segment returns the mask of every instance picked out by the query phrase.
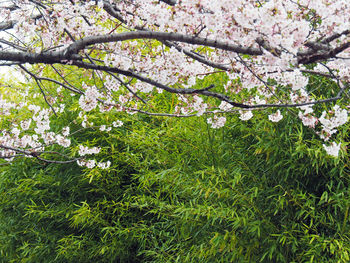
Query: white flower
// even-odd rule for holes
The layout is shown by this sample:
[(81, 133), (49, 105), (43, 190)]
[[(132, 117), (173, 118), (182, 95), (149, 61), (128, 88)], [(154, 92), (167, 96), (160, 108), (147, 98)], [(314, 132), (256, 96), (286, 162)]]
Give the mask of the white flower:
[(106, 169), (110, 167), (111, 163), (112, 162), (109, 161), (105, 162), (99, 162), (97, 166), (102, 169)]
[(19, 136), (20, 132), (21, 131), (17, 128), (13, 128), (11, 131), (15, 136)]
[(278, 111), (274, 114), (269, 115), (268, 117), (270, 121), (275, 122), (279, 122), (283, 117), (283, 115), (281, 115), (280, 110), (276, 110)]
[(96, 165), (96, 164), (95, 160), (88, 160), (86, 163), (86, 167), (91, 169), (95, 167)]
[(100, 152), (101, 148), (97, 147), (95, 147), (89, 148), (82, 145), (79, 146), (79, 150), (78, 152), (80, 156), (84, 156), (90, 154), (98, 154)]
[(115, 121), (112, 123), (113, 127), (119, 127), (123, 125), (123, 122), (119, 120)]
[(62, 146), (66, 148), (70, 146), (71, 143), (70, 139), (68, 139), (60, 135), (57, 135), (56, 138), (57, 143)]
[(306, 113), (302, 114), (300, 111), (298, 114), (298, 116), (302, 121), (303, 125), (304, 125), (311, 128), (315, 128), (316, 123), (317, 125), (318, 120), (317, 118), (309, 114), (304, 114)]
[(338, 105), (335, 105), (333, 108), (334, 112), (334, 116), (330, 118), (326, 118), (326, 112), (324, 111), (319, 119), (320, 123), (321, 121), (323, 131), (329, 134), (330, 135), (334, 134), (336, 132), (336, 128), (346, 123), (348, 118), (348, 115), (346, 110), (345, 109), (341, 109)]
[(82, 167), (82, 166), (86, 166), (86, 167), (91, 169), (95, 167), (96, 165), (96, 161), (94, 160), (77, 160), (77, 164)]
[(69, 126), (67, 126), (63, 128), (62, 131), (63, 136), (65, 136), (65, 137), (69, 135), (70, 131), (70, 130)]
[(331, 142), (333, 143), (329, 146), (326, 146), (324, 143), (323, 146), (324, 148), (328, 154), (334, 156), (334, 157), (338, 157), (339, 152), (341, 144), (336, 144), (335, 142)]
[(240, 115), (239, 119), (244, 120), (242, 121), (246, 121), (252, 118), (253, 116), (252, 111), (240, 111)]
[(254, 96), (256, 97), (254, 99), (256, 104), (266, 104), (266, 100), (262, 99), (258, 96)]
[(220, 117), (214, 116), (213, 118), (209, 118), (207, 119), (207, 123), (211, 124), (212, 128), (219, 128), (223, 127), (226, 121), (226, 117)]
[(28, 109), (34, 111), (35, 114), (37, 114), (40, 110), (41, 109), (40, 106), (34, 105), (30, 105), (29, 104)]
[(87, 111), (87, 112), (92, 110), (96, 108), (97, 104), (97, 100), (96, 99), (92, 99), (87, 97), (83, 95), (79, 98), (79, 104), (81, 108), (85, 111)]
[(81, 160), (77, 160), (77, 164), (82, 167), (83, 166), (85, 166), (86, 162), (87, 161)]
[(219, 106), (220, 110), (225, 111), (231, 110), (233, 107), (232, 105), (224, 101), (223, 100)]
[(32, 120), (30, 119), (28, 120), (22, 121), (20, 124), (23, 131), (26, 130), (28, 130), (30, 126)]
[(42, 134), (42, 137), (44, 141), (46, 144), (50, 144), (55, 142), (55, 136), (56, 136), (54, 132), (50, 132)]
[[(81, 108), (85, 111), (90, 111), (96, 108), (97, 104), (97, 100), (100, 96), (100, 94), (95, 86), (91, 87), (87, 87), (85, 93), (85, 95), (81, 95), (79, 99), (79, 104)], [(82, 85), (85, 86), (85, 84)]]

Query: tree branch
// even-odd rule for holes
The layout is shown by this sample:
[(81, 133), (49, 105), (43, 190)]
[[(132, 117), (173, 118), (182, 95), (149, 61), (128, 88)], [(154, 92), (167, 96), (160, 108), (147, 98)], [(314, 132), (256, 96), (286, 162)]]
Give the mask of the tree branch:
[(141, 81), (149, 84), (171, 93), (182, 94), (199, 94), (210, 97), (213, 97), (226, 102), (230, 104), (235, 107), (244, 108), (250, 108), (246, 104), (237, 103), (233, 101), (227, 96), (223, 94), (212, 92), (205, 89), (200, 90), (196, 89), (187, 89), (173, 88), (155, 81), (146, 77), (140, 75), (136, 73), (129, 70), (129, 71), (119, 69), (100, 65), (86, 63), (86, 62), (77, 61), (73, 61), (72, 64), (82, 68), (99, 70), (102, 71), (107, 71), (124, 75), (124, 76), (133, 77)]
[(186, 43), (196, 45), (202, 45), (206, 46), (248, 55), (262, 55), (263, 53), (260, 49), (251, 47), (243, 47), (238, 45), (232, 44), (218, 40), (213, 40), (205, 38), (197, 37), (176, 33), (159, 32), (147, 31), (134, 31), (130, 32), (126, 32), (118, 34), (92, 36), (84, 38), (73, 43), (68, 47), (64, 53), (65, 57), (69, 58), (71, 55), (76, 54), (81, 50), (85, 48), (90, 45), (105, 43), (116, 42), (137, 39), (154, 39), (160, 41), (173, 41)]
[(298, 59), (297, 57), (298, 64), (310, 64), (318, 61), (322, 61), (326, 60), (330, 58), (334, 58), (338, 54), (350, 47), (350, 41), (348, 41), (335, 48), (326, 50), (322, 49), (317, 49), (317, 45), (316, 45), (312, 48), (306, 51), (300, 52), (298, 54)]
[(169, 5), (174, 6), (177, 4), (177, 0), (159, 0)]

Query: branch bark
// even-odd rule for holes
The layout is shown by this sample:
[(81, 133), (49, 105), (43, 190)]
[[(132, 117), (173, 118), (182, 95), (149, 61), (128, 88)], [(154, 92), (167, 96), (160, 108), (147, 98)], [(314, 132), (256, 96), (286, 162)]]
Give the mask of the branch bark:
[(126, 32), (118, 34), (104, 35), (86, 37), (71, 44), (66, 50), (65, 55), (68, 57), (91, 45), (104, 43), (117, 42), (136, 39), (154, 39), (160, 41), (173, 41), (191, 44), (194, 45), (201, 45), (206, 46), (248, 55), (262, 55), (263, 53), (259, 48), (249, 47), (244, 47), (219, 40), (215, 40), (176, 33), (159, 32), (147, 31), (133, 31), (131, 32)]

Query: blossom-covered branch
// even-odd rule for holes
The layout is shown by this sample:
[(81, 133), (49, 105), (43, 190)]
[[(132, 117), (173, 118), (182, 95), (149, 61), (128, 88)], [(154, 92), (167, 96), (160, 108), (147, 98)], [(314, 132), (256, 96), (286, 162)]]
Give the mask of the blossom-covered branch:
[[(33, 106), (17, 107), (7, 101), (2, 103), (3, 111), (28, 110), (32, 112), (33, 127), (27, 127), (31, 120), (20, 120), (0, 137), (14, 140), (10, 147), (22, 149), (23, 137), (27, 131), (34, 130), (38, 138), (32, 136), (25, 146), (56, 142), (64, 148), (68, 145), (69, 135), (50, 134), (50, 114), (64, 112), (65, 107), (62, 91), (77, 97), (83, 127), (89, 126), (88, 113), (98, 110), (102, 113), (112, 110), (133, 113), (137, 112), (157, 116), (197, 116), (212, 113), (208, 121), (214, 128), (221, 128), (226, 120), (223, 113), (234, 114), (238, 113), (241, 120), (246, 121), (253, 117), (253, 110), (266, 109), (269, 121), (276, 122), (283, 119), (283, 115), (292, 112), (306, 126), (311, 128), (325, 141), (333, 138), (337, 128), (346, 122), (349, 103), (348, 91), (350, 78), (350, 4), (345, 1), (328, 0), (272, 1), (239, 0), (209, 1), (194, 2), (189, 0), (135, 1), (119, 0), (77, 1), (73, 0), (47, 1), (30, 1), (18, 0), (6, 5), (0, 3), (0, 44), (0, 66), (14, 66), (37, 83), (37, 87), (51, 111)], [(168, 93), (173, 105), (167, 113), (154, 103), (162, 92)], [(92, 163), (85, 160), (79, 164), (91, 167)], [(291, 108), (284, 114), (282, 108)], [(85, 77), (80, 82), (78, 75)], [(330, 147), (326, 145), (324, 150), (329, 151)], [(323, 109), (315, 105), (325, 105)]]

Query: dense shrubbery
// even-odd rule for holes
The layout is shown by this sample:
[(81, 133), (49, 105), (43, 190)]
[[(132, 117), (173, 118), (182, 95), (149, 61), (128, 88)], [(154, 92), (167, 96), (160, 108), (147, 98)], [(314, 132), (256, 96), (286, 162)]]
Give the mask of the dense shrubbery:
[[(18, 159), (11, 165), (1, 167), (0, 186), (0, 253), (2, 262), (348, 262), (350, 250), (349, 217), (350, 198), (348, 156), (337, 159), (327, 156), (313, 132), (305, 129), (294, 117), (284, 118), (279, 124), (273, 124), (257, 113), (253, 119), (244, 123), (238, 121), (236, 116), (230, 116), (227, 126), (217, 130), (209, 128), (204, 118), (177, 119), (151, 118), (143, 116), (116, 116), (124, 121), (125, 125), (107, 134), (96, 129), (88, 129), (76, 135), (76, 141), (105, 146), (99, 156), (100, 160), (111, 160), (113, 164), (109, 170), (83, 170), (75, 164), (65, 165), (45, 164), (33, 159)], [(341, 132), (344, 138), (349, 129), (345, 127)]]

